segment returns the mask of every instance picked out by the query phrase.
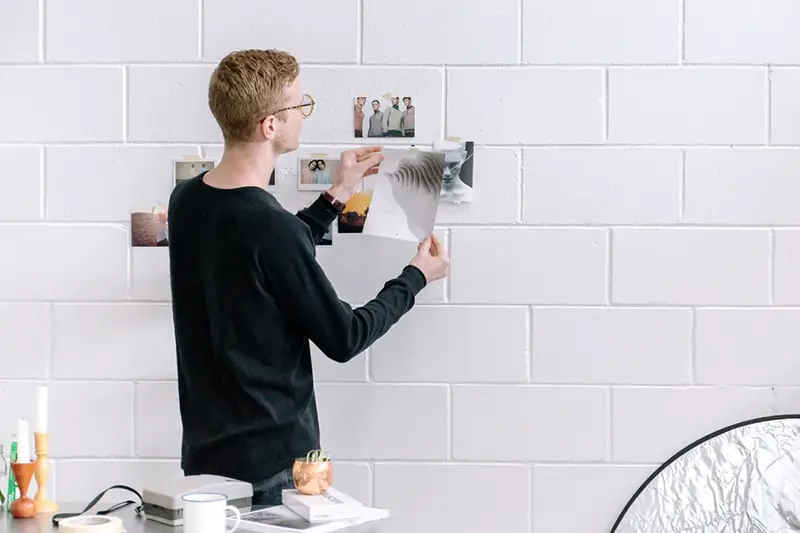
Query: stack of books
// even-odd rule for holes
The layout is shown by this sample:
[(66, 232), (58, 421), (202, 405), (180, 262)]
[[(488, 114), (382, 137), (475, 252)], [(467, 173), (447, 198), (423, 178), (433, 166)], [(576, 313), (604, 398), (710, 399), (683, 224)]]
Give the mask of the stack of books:
[[(241, 527), (247, 530), (265, 532), (285, 532), (324, 533), (332, 532), (356, 525), (389, 517), (389, 510), (368, 507), (351, 497), (333, 488), (329, 488), (323, 495), (306, 495), (294, 490), (282, 490), (282, 505), (241, 514)], [(233, 526), (233, 519), (228, 517), (228, 525)]]

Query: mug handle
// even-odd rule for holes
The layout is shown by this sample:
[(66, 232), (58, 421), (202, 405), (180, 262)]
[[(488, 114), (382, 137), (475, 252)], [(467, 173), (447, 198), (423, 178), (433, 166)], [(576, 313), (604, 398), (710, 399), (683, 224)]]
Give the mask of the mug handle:
[(225, 509), (230, 510), (234, 513), (235, 517), (235, 524), (229, 528), (226, 528), (226, 533), (230, 533), (234, 531), (239, 527), (241, 519), (241, 515), (239, 509), (233, 506), (229, 505)]

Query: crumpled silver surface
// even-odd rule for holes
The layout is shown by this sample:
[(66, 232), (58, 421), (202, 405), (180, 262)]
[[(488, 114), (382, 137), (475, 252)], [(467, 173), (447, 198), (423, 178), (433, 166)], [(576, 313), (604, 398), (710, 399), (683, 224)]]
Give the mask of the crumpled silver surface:
[(800, 531), (800, 418), (781, 418), (757, 422), (732, 429), (695, 446), (667, 465), (642, 491), (624, 513), (613, 533), (784, 533)]

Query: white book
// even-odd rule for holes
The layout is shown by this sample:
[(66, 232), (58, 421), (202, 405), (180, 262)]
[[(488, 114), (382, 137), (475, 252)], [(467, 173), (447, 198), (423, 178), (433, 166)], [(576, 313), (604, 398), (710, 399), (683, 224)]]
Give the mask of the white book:
[[(366, 507), (362, 507), (360, 515), (356, 518), (316, 523), (309, 522), (286, 507), (281, 505), (242, 514), (238, 531), (253, 531), (261, 533), (285, 533), (289, 532), (316, 533), (326, 533), (333, 532), (365, 523), (388, 518), (389, 510)], [(235, 518), (227, 517), (227, 527), (234, 526)]]
[(310, 522), (317, 522), (355, 518), (359, 516), (363, 507), (359, 501), (333, 488), (329, 488), (323, 495), (304, 495), (295, 489), (286, 489), (282, 491), (282, 504)]

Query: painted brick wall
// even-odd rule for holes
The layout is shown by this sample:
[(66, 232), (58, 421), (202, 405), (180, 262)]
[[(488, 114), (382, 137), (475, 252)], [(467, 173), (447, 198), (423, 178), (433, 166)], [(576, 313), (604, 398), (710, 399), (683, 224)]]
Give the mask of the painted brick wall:
[[(800, 10), (794, 0), (492, 0), (356, 0), (276, 2), (257, 0), (46, 0), (0, 1), (0, 381), (0, 428), (5, 442), (19, 415), (33, 419), (35, 384), (46, 380), (51, 386), (53, 489), (60, 500), (84, 501), (112, 483), (140, 483), (152, 476), (178, 471), (179, 437), (166, 249), (129, 249), (128, 210), (169, 196), (172, 158), (190, 154), (219, 158), (221, 138), (204, 102), (208, 76), (216, 61), (236, 47), (277, 47), (293, 51), (302, 62), (304, 85), (319, 103), (302, 136), (307, 147), (351, 144), (349, 92), (413, 88), (418, 106), (418, 143), (453, 135), (476, 140), (476, 204), (441, 207), (437, 225), (452, 254), (452, 277), (425, 290), (416, 309), (366, 354), (343, 366), (315, 354), (325, 445), (337, 460), (340, 487), (364, 501), (393, 509), (390, 532), (605, 532), (641, 479), (677, 449), (723, 425), (756, 416), (800, 410), (800, 230), (800, 150)], [(319, 256), (344, 300), (365, 302), (410, 260), (415, 247), (343, 235)], [(276, 195), (294, 210), (314, 196), (295, 192), (293, 157), (283, 157)]]

